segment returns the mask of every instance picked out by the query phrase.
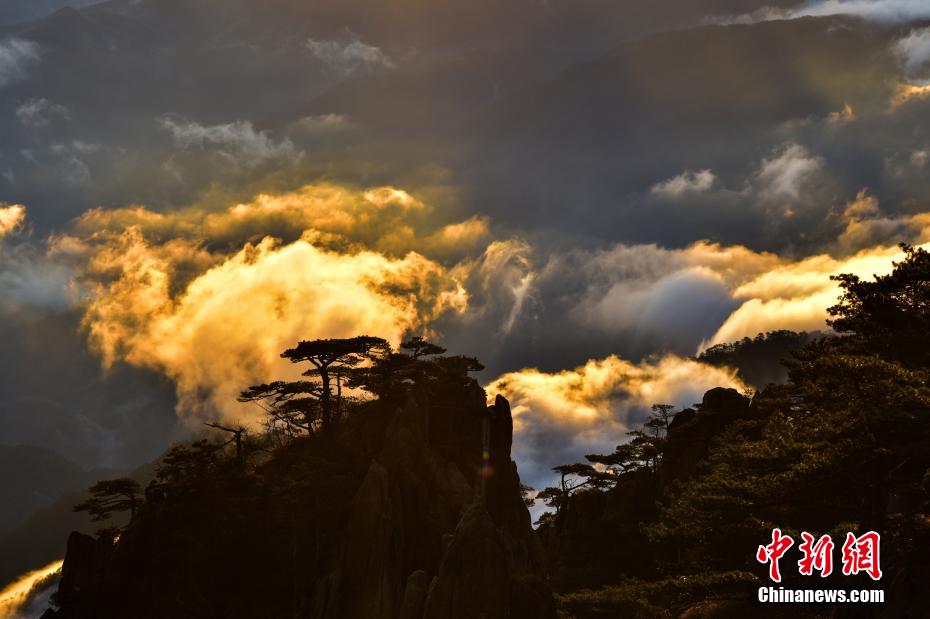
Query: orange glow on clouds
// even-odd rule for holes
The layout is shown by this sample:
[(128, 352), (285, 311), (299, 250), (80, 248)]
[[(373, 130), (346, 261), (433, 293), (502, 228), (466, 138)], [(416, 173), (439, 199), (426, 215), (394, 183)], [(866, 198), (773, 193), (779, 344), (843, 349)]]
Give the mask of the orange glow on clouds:
[[(281, 350), (301, 339), (373, 334), (397, 343), (408, 329), (428, 333), (434, 320), (447, 313), (467, 321), (486, 315), (497, 321), (503, 337), (513, 331), (536, 300), (554, 267), (534, 264), (534, 248), (524, 240), (491, 240), (488, 219), (476, 216), (463, 221), (439, 222), (434, 209), (406, 191), (391, 187), (360, 190), (320, 183), (279, 195), (265, 194), (220, 211), (197, 206), (163, 214), (140, 207), (93, 209), (77, 219), (70, 233), (52, 238), (49, 254), (74, 262), (83, 290), (84, 323), (92, 346), (109, 366), (118, 360), (158, 370), (176, 382), (181, 416), (197, 419), (219, 414), (233, 421), (249, 422), (250, 409), (234, 401), (243, 386), (291, 374), (296, 370), (278, 357)], [(863, 191), (839, 215), (848, 228), (837, 241), (840, 257), (824, 254), (797, 259), (702, 241), (681, 249), (621, 246), (589, 254), (573, 278), (608, 277), (604, 283), (592, 283), (568, 317), (579, 325), (617, 331), (649, 319), (650, 299), (674, 286), (677, 278), (706, 285), (737, 306), (703, 345), (726, 342), (774, 329), (816, 330), (825, 328), (826, 308), (835, 303), (839, 290), (828, 276), (848, 271), (865, 277), (889, 271), (900, 250), (889, 243), (870, 242), (878, 231), (906, 229), (923, 240), (926, 236), (925, 216), (893, 220), (882, 217), (877, 201)], [(613, 356), (560, 374), (543, 374), (531, 369), (505, 375), (490, 385), (558, 418), (586, 420), (599, 427), (617, 389), (624, 390), (626, 400), (649, 404), (673, 393), (679, 377), (700, 385), (735, 384), (731, 375), (672, 356), (636, 365)]]
[(40, 569), (26, 573), (14, 582), (0, 590), (0, 619), (16, 619), (21, 608), (28, 600), (29, 594), (38, 583), (61, 570), (63, 564), (63, 560), (58, 560)]
[[(243, 386), (295, 373), (295, 367), (279, 358), (280, 352), (298, 340), (373, 334), (397, 344), (407, 329), (427, 330), (430, 322), (445, 312), (462, 313), (468, 308), (468, 294), (455, 271), (413, 249), (430, 247), (432, 234), (471, 245), (484, 233), (486, 222), (477, 218), (431, 230), (427, 221), (419, 222), (404, 239), (396, 236), (397, 224), (412, 212), (426, 213), (429, 209), (406, 192), (388, 187), (360, 192), (324, 184), (280, 196), (260, 195), (252, 202), (214, 213), (193, 209), (164, 214), (138, 207), (87, 212), (75, 225), (76, 234), (55, 239), (55, 244), (85, 258), (80, 272), (86, 289), (84, 322), (93, 348), (100, 353), (106, 366), (120, 360), (161, 371), (176, 383), (181, 414), (195, 418), (215, 416), (217, 412), (231, 419), (247, 422), (252, 410), (234, 399)], [(296, 238), (288, 242), (263, 234), (268, 230)]]
[(899, 85), (891, 100), (891, 104), (892, 108), (896, 108), (912, 102), (916, 100), (923, 100), (930, 97), (930, 84), (909, 84), (905, 83)]
[(0, 203), (0, 238), (12, 232), (21, 226), (25, 218), (25, 208), (21, 205), (13, 205), (5, 206)]
[(613, 435), (625, 429), (626, 411), (633, 407), (648, 407), (655, 403), (671, 402), (686, 406), (707, 389), (718, 386), (746, 389), (733, 370), (711, 366), (693, 360), (670, 355), (636, 364), (612, 355), (600, 360), (590, 360), (582, 366), (549, 374), (532, 368), (505, 374), (489, 384), (486, 389), (490, 395), (502, 394), (511, 401), (516, 432), (523, 430), (533, 417), (535, 422), (543, 418), (581, 433), (610, 430)]

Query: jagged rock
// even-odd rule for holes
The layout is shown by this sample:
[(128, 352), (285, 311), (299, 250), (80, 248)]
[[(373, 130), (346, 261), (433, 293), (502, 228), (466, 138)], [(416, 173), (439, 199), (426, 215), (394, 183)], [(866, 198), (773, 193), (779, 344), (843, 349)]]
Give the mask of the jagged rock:
[(66, 549), (66, 558), (62, 567), (62, 574), (58, 589), (60, 597), (80, 595), (84, 591), (93, 587), (97, 581), (101, 571), (107, 561), (112, 554), (113, 548), (112, 540), (104, 537), (99, 539), (77, 532), (72, 532), (69, 536)]
[(512, 567), (505, 543), (485, 508), (477, 503), (467, 508), (455, 531), (454, 538), (441, 564), (437, 578), (430, 589), (423, 619), (503, 619), (509, 616)]
[(388, 471), (374, 459), (366, 476), (352, 502), (346, 533), (341, 575), (342, 617), (349, 619), (388, 619), (392, 617), (397, 600), (395, 544), (393, 534), (392, 512)]
[(427, 573), (423, 570), (416, 570), (408, 577), (404, 592), (404, 596), (399, 615), (399, 619), (420, 619), (423, 613), (423, 609), (428, 593), (430, 581)]
[(750, 412), (750, 399), (731, 388), (714, 388), (705, 393), (699, 411), (685, 409), (676, 415), (668, 429), (668, 439), (663, 456), (662, 485), (666, 486), (675, 480), (683, 479), (691, 475), (697, 462), (706, 456), (712, 440), (727, 426), (735, 420), (746, 417)]
[(703, 397), (701, 407), (701, 412), (722, 412), (732, 414), (739, 414), (746, 411), (749, 408), (750, 402), (749, 398), (741, 394), (735, 389), (729, 388), (717, 387), (706, 392)]

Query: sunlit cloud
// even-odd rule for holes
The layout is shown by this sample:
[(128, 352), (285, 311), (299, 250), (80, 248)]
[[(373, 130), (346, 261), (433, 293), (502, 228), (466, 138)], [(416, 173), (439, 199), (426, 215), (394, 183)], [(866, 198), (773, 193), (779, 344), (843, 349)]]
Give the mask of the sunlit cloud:
[(711, 345), (732, 341), (766, 331), (778, 329), (789, 329), (801, 331), (813, 331), (826, 329), (827, 308), (836, 303), (841, 291), (837, 283), (828, 279), (832, 275), (850, 273), (866, 278), (889, 273), (893, 267), (892, 261), (903, 258), (903, 253), (897, 246), (871, 248), (844, 258), (835, 258), (826, 254), (813, 256), (794, 262), (786, 262), (742, 284), (733, 291), (734, 298), (742, 301), (740, 307), (732, 313), (705, 345)]
[(891, 100), (892, 108), (897, 108), (912, 102), (925, 100), (930, 97), (930, 84), (899, 84)]
[(480, 253), (489, 236), (489, 219), (477, 215), (463, 221), (437, 225), (435, 209), (405, 191), (392, 187), (382, 187), (361, 191), (329, 183), (317, 183), (284, 193), (262, 193), (250, 200), (218, 211), (196, 206), (165, 214), (139, 206), (111, 209), (93, 208), (76, 220), (75, 229), (84, 236), (105, 231), (110, 233), (136, 227), (148, 237), (162, 241), (181, 238), (235, 246), (268, 235), (294, 241), (308, 230), (317, 232), (316, 244), (332, 248), (344, 248), (354, 244), (394, 255), (402, 255), (412, 250), (442, 259), (459, 257), (468, 252)]
[(25, 207), (21, 205), (12, 205), (6, 206), (0, 205), (0, 238), (4, 237), (22, 226), (26, 215)]
[(118, 272), (116, 282), (97, 284), (85, 315), (91, 341), (107, 362), (118, 360), (161, 370), (176, 382), (180, 408), (183, 413), (207, 416), (220, 412), (233, 419), (246, 414), (235, 400), (236, 392), (248, 384), (294, 373), (292, 368), (278, 357), (281, 351), (298, 340), (328, 337), (347, 337), (365, 333), (377, 334), (397, 344), (406, 330), (421, 326), (444, 311), (464, 311), (468, 298), (441, 266), (415, 253), (394, 259), (369, 251), (339, 253), (315, 247), (311, 236), (283, 246), (270, 238), (244, 248), (192, 279), (179, 294), (171, 293), (178, 266), (214, 258), (183, 242), (151, 247), (132, 229), (94, 257), (90, 267), (94, 273)]
[(841, 125), (850, 123), (856, 120), (856, 116), (854, 108), (850, 104), (845, 103), (842, 109), (838, 111), (830, 113), (827, 117), (828, 124), (835, 125)]
[(84, 323), (92, 345), (107, 366), (119, 360), (164, 372), (177, 384), (180, 412), (187, 416), (224, 415), (231, 418), (255, 414), (235, 401), (237, 391), (253, 382), (269, 380), (294, 370), (279, 358), (279, 352), (299, 339), (375, 334), (397, 344), (406, 330), (428, 330), (430, 323), (445, 313), (463, 314), (469, 306), (462, 268), (449, 268), (413, 249), (417, 246), (430, 247), (442, 239), (471, 246), (487, 234), (486, 220), (474, 219), (429, 230), (427, 224), (397, 237), (398, 222), (429, 214), (430, 208), (407, 192), (389, 186), (361, 191), (331, 185), (309, 186), (290, 194), (257, 196), (254, 200), (216, 212), (195, 208), (160, 214), (141, 207), (90, 211), (76, 221), (71, 234), (57, 237), (55, 247), (69, 246), (71, 255), (84, 255), (82, 284), (86, 287)]
[(0, 590), (0, 619), (25, 619), (21, 613), (29, 603), (31, 597), (37, 593), (36, 589), (60, 571), (63, 565), (63, 560), (58, 560), (44, 567), (25, 574), (12, 583)]
[(543, 483), (550, 477), (549, 468), (555, 465), (581, 460), (586, 453), (611, 450), (626, 438), (624, 433), (642, 423), (652, 403), (667, 403), (682, 407), (698, 402), (706, 390), (719, 386), (745, 389), (733, 370), (715, 367), (672, 355), (635, 364), (612, 355), (603, 359), (591, 360), (577, 368), (551, 373), (528, 369), (504, 374), (486, 386), (489, 396), (504, 395), (510, 401), (514, 418), (514, 453), (524, 477), (533, 484)]

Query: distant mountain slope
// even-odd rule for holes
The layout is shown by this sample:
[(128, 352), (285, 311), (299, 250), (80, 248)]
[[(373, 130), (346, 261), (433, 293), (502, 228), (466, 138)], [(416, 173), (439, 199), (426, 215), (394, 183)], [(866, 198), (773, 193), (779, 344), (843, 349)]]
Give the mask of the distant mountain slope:
[(4, 490), (4, 506), (0, 513), (0, 536), (23, 522), (30, 513), (51, 504), (63, 493), (81, 489), (95, 479), (96, 473), (89, 473), (79, 466), (51, 450), (32, 446), (0, 446), (0, 485)]
[(708, 348), (696, 357), (699, 361), (717, 366), (727, 366), (737, 369), (742, 380), (756, 389), (761, 389), (768, 384), (785, 382), (788, 378), (787, 369), (782, 361), (790, 360), (792, 353), (799, 350), (817, 338), (828, 336), (828, 333), (808, 332), (799, 333), (783, 330), (760, 334), (753, 338), (745, 338), (736, 342), (718, 345)]
[[(89, 534), (108, 526), (123, 524), (121, 520), (101, 522), (92, 522), (87, 513), (74, 513), (73, 507), (87, 498), (86, 488), (99, 479), (114, 476), (114, 471), (96, 470), (84, 474), (87, 479), (50, 500), (13, 528), (0, 534), (0, 587), (12, 582), (17, 576), (62, 558), (65, 551), (65, 540), (69, 532), (78, 531)], [(147, 465), (134, 470), (130, 476), (144, 484), (154, 477), (154, 465)]]

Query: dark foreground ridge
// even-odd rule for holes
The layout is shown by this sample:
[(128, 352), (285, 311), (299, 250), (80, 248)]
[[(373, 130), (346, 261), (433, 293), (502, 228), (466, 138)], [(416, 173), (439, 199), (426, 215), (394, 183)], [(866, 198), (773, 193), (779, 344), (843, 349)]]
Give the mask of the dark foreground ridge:
[[(282, 617), (384, 619), (463, 619), (508, 617), (555, 618), (554, 600), (544, 584), (543, 550), (535, 537), (510, 452), (513, 424), (508, 402), (500, 397), (487, 408), (484, 391), (469, 378), (453, 389), (449, 384), (407, 396), (405, 404), (392, 406), (390, 400), (370, 402), (329, 434), (296, 440), (278, 449), (252, 473), (237, 468), (233, 462), (218, 463), (208, 477), (187, 481), (196, 486), (162, 493), (154, 483), (136, 517), (115, 543), (105, 535), (97, 539), (77, 533), (70, 535), (57, 601), (61, 609), (46, 616), (67, 619), (222, 617)], [(485, 446), (490, 454), (486, 465), (481, 461)]]

